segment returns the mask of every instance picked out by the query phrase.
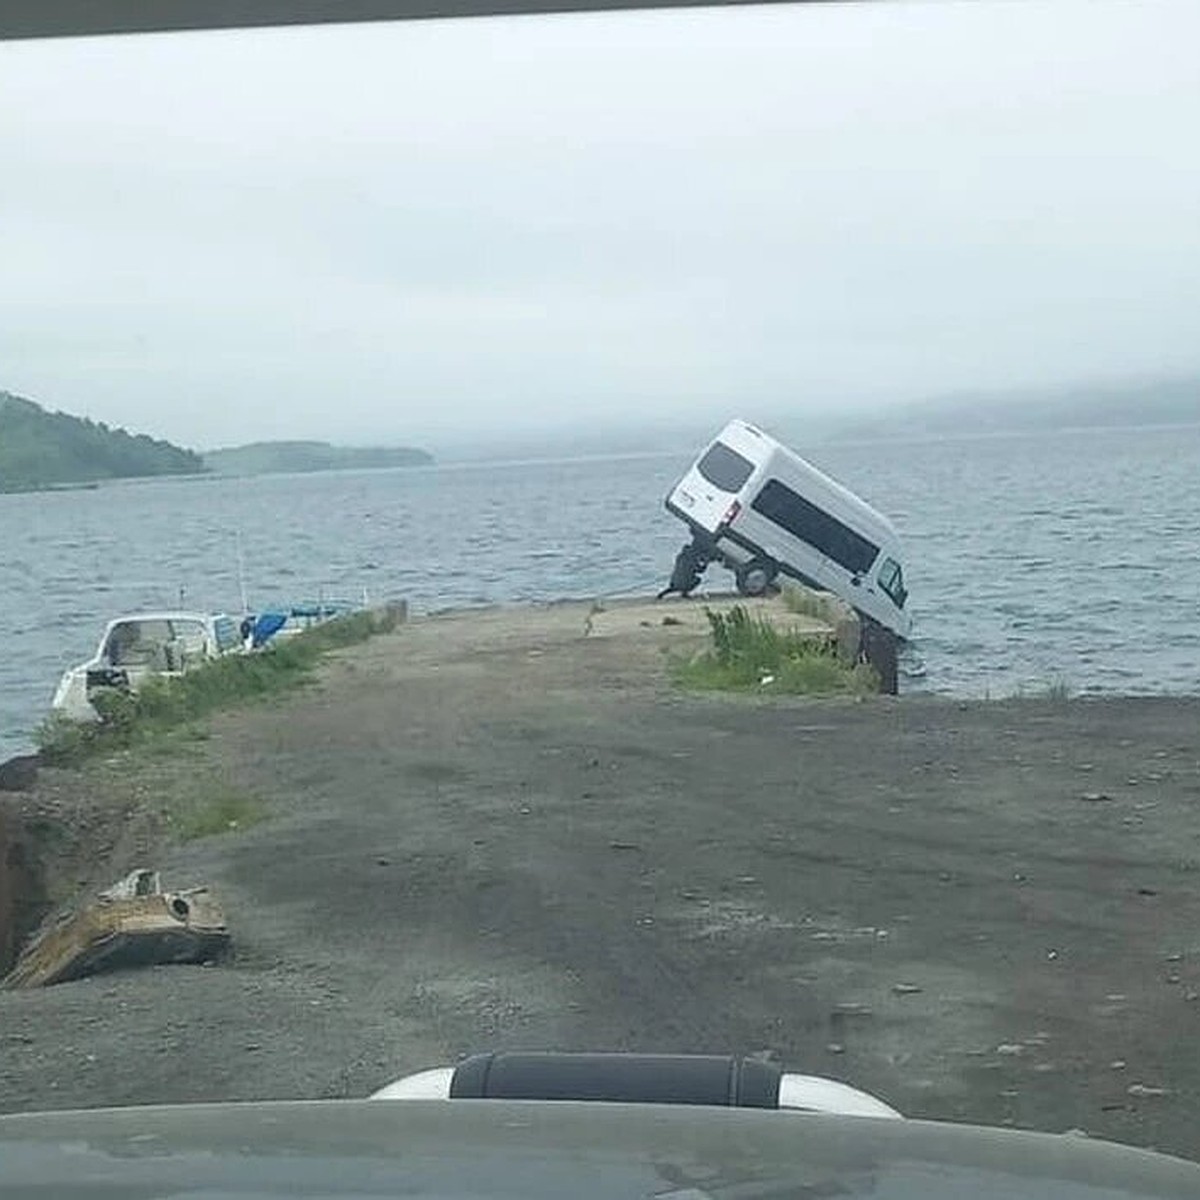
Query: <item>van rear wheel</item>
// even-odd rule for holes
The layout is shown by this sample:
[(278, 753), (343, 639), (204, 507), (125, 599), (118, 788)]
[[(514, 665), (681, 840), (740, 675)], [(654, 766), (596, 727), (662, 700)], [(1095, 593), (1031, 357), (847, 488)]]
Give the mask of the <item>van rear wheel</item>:
[(738, 590), (743, 596), (756, 597), (764, 595), (770, 588), (777, 574), (777, 569), (774, 564), (762, 559), (755, 559), (736, 570), (735, 578)]

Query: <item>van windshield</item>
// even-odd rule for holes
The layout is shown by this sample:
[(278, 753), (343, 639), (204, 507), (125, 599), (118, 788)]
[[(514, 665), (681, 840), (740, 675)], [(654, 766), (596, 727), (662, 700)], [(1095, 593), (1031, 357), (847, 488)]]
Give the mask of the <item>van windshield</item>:
[(904, 584), (902, 569), (898, 563), (892, 558), (886, 558), (880, 569), (878, 578), (879, 586), (894, 602), (898, 608), (904, 609), (908, 594)]
[(698, 463), (698, 470), (705, 479), (716, 487), (728, 493), (738, 493), (750, 476), (754, 468), (751, 462), (723, 443), (718, 441), (713, 444)]

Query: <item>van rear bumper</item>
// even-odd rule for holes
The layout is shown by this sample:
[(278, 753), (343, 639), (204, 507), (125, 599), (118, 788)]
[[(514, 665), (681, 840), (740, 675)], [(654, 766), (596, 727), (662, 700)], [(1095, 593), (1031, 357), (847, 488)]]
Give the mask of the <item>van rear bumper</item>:
[(671, 501), (669, 497), (664, 502), (666, 510), (688, 526), (695, 538), (703, 543), (713, 541), (715, 536), (713, 532), (706, 529)]

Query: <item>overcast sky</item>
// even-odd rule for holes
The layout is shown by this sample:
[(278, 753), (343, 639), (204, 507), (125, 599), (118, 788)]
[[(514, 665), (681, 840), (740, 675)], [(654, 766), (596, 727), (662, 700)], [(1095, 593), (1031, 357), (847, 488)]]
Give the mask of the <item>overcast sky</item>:
[(0, 386), (52, 406), (203, 447), (264, 438), (436, 442), (463, 431), (786, 413), (904, 400), (944, 391), (1200, 371), (1200, 3), (1010, 0), (1003, 2), (791, 6), (162, 35), (0, 45)]

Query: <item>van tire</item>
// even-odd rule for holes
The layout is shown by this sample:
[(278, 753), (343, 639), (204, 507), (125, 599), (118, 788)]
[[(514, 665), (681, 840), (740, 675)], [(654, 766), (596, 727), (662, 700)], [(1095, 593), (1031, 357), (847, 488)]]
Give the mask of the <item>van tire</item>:
[(744, 596), (759, 597), (767, 594), (779, 570), (774, 564), (764, 559), (754, 559), (737, 569), (735, 576), (738, 591)]

